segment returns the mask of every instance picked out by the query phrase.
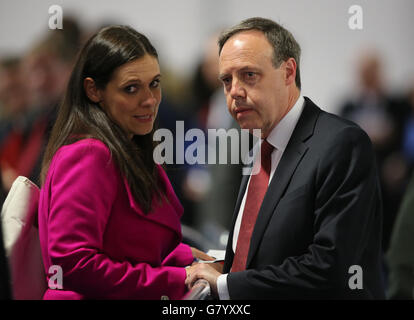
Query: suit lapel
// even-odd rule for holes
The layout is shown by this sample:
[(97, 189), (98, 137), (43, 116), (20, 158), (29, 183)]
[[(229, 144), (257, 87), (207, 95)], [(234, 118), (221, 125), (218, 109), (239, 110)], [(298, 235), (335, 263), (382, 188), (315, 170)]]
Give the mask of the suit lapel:
[(233, 242), (234, 228), (240, 208), (247, 186), (249, 179), (249, 175), (243, 175), (241, 182), (237, 199), (232, 219), (231, 227), (226, 248), (225, 263), (223, 269), (224, 272), (229, 272), (232, 262), (234, 254), (233, 251), (232, 247)]
[(302, 158), (306, 154), (308, 147), (305, 142), (313, 133), (315, 125), (320, 109), (315, 105), (309, 99), (305, 97), (305, 104), (304, 109), (294, 130), (287, 146), (280, 161), (267, 191), (261, 207), (258, 216), (252, 236), (246, 265), (249, 266), (260, 243), (269, 221), (273, 214), (276, 207), (288, 186), (295, 171)]
[(247, 186), (249, 178), (249, 175), (244, 175), (242, 179), (238, 195), (235, 208), (233, 215), (232, 222), (232, 226), (234, 227), (240, 208), (242, 200), (244, 196)]

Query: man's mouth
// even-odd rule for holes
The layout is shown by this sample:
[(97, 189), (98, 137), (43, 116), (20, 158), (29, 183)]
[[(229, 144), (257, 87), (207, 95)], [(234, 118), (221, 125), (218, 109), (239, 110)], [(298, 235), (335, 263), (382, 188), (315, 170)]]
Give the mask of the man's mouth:
[(236, 116), (240, 116), (239, 115), (241, 116), (248, 113), (249, 112), (253, 111), (253, 109), (251, 108), (241, 107), (237, 107), (235, 108), (234, 109), (234, 114), (235, 112)]

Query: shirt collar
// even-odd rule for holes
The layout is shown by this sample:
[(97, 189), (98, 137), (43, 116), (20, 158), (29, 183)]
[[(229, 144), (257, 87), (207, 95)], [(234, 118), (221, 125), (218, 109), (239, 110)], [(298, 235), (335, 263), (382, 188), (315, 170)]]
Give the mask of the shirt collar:
[(301, 94), (291, 109), (281, 120), (273, 129), (268, 136), (266, 140), (272, 145), (279, 150), (283, 152), (285, 149), (289, 141), (294, 129), (295, 128), (303, 109), (305, 100)]

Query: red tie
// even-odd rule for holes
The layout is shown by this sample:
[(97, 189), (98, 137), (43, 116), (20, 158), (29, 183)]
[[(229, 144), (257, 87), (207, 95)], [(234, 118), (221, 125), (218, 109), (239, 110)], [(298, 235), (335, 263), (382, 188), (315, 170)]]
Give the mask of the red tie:
[(262, 141), (261, 148), (261, 161), (259, 173), (251, 176), (241, 224), (237, 242), (236, 250), (231, 271), (234, 272), (245, 270), (251, 237), (260, 208), (268, 186), (271, 167), (271, 153), (274, 147), (265, 140)]

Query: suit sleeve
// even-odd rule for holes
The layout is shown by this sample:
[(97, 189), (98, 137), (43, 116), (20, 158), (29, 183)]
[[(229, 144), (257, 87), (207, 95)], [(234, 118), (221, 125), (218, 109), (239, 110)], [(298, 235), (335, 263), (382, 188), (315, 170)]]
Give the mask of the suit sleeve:
[(356, 127), (347, 127), (338, 133), (327, 146), (324, 153), (320, 157), (315, 172), (315, 178), (313, 182), (315, 194), (313, 213), (313, 241), (303, 255), (287, 257), (280, 265), (270, 265), (259, 270), (253, 269), (229, 274), (227, 280), (231, 299), (255, 299), (259, 298), (290, 299), (301, 297), (315, 298), (322, 297), (329, 292), (348, 290), (349, 268), (361, 260), (362, 251), (366, 249), (370, 232), (379, 232), (373, 228), (374, 215), (378, 214), (379, 197), (378, 188), (378, 183), (373, 152), (370, 140), (364, 132)]
[(103, 237), (110, 214), (112, 205), (118, 191), (118, 171), (111, 159), (109, 151), (104, 145), (90, 144), (76, 144), (58, 153), (52, 176), (50, 205), (48, 223), (48, 251), (52, 264), (61, 266), (63, 273), (63, 289), (75, 291), (87, 297), (111, 299), (160, 299), (160, 295), (166, 295), (173, 299), (179, 299), (186, 293), (185, 283), (186, 271), (182, 268), (167, 266), (154, 267), (146, 263), (131, 264), (127, 261), (114, 261), (103, 252)]

